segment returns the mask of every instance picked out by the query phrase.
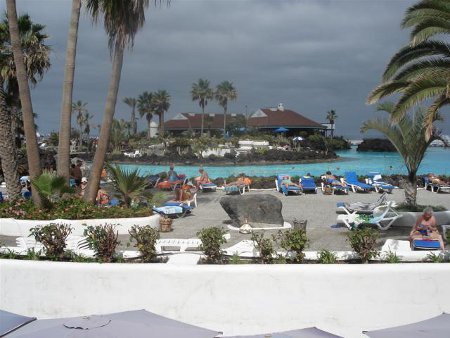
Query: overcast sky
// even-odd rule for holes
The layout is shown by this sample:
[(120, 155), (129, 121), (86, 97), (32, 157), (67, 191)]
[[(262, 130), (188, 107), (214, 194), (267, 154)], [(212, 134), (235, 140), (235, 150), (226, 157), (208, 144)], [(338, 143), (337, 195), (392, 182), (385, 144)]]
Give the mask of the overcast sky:
[[(191, 100), (190, 92), (192, 84), (200, 78), (208, 79), (213, 87), (225, 80), (231, 81), (237, 89), (239, 99), (229, 104), (229, 112), (236, 113), (251, 112), (264, 107), (274, 107), (279, 103), (318, 122), (324, 122), (327, 111), (333, 109), (337, 112), (336, 134), (352, 138), (360, 138), (359, 130), (362, 122), (375, 116), (374, 107), (365, 104), (367, 95), (380, 81), (381, 75), (390, 57), (408, 41), (409, 31), (400, 29), (400, 23), (407, 8), (417, 1), (407, 0), (171, 0), (170, 6), (148, 8), (145, 27), (137, 35), (134, 48), (125, 55), (116, 113), (116, 117), (129, 119), (130, 109), (121, 101), (125, 97), (136, 97), (144, 91), (168, 90), (172, 98), (167, 119), (181, 112), (200, 112), (199, 104)], [(51, 68), (40, 83), (32, 91), (33, 107), (38, 116), (37, 123), (41, 132), (58, 131), (66, 46), (71, 6), (71, 0), (16, 0), (19, 13), (28, 13), (34, 22), (46, 25), (46, 31), (50, 36), (48, 43), (52, 46)], [(83, 7), (79, 30), (74, 95), (73, 99), (87, 102), (88, 110), (95, 115), (92, 125), (100, 124), (106, 96), (111, 68), (107, 39), (102, 26), (93, 26)], [(450, 119), (448, 106), (443, 114), (447, 120), (439, 126), (450, 134)], [(205, 111), (220, 113), (223, 109), (214, 102), (210, 102)], [(1, 1), (0, 9), (4, 10), (5, 2)], [(140, 127), (146, 128), (143, 119)]]

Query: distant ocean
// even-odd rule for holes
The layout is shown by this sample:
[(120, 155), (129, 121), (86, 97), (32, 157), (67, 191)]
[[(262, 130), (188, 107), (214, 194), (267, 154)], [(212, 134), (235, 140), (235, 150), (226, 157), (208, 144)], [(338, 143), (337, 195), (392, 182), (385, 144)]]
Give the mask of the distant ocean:
[[(337, 161), (305, 164), (242, 165), (230, 166), (211, 166), (205, 165), (204, 168), (208, 173), (211, 178), (226, 177), (243, 173), (249, 176), (273, 176), (280, 173), (284, 173), (290, 175), (302, 175), (309, 173), (315, 176), (321, 175), (328, 170), (337, 175), (343, 175), (345, 171), (355, 171), (359, 175), (365, 175), (372, 171), (378, 171), (385, 175), (396, 174), (408, 174), (402, 159), (398, 153), (394, 152), (357, 152), (354, 146), (351, 150), (342, 151), (336, 152), (340, 157)], [(427, 152), (419, 168), (418, 174), (426, 174), (430, 172), (437, 174), (441, 174), (450, 175), (450, 149), (438, 147), (430, 147)], [(154, 174), (169, 170), (167, 165), (126, 164), (122, 164), (122, 168), (132, 169), (139, 168), (141, 175)], [(198, 166), (177, 165), (175, 169), (178, 173), (184, 173), (188, 177), (198, 176)]]

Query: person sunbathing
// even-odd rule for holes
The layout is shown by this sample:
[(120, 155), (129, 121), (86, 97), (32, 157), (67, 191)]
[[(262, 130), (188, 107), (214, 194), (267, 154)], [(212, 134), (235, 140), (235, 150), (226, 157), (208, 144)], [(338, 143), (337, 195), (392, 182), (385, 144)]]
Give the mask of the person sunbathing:
[(438, 230), (436, 223), (436, 219), (433, 214), (433, 210), (431, 207), (427, 207), (423, 212), (423, 214), (418, 217), (410, 233), (409, 237), (409, 241), (411, 242), (417, 239), (424, 240), (422, 239), (438, 240), (440, 245), (441, 250), (444, 250), (444, 244), (443, 239)]
[(442, 180), (437, 176), (433, 173), (429, 173), (428, 176), (429, 180), (432, 184), (441, 185), (446, 185), (449, 183)]
[(199, 170), (200, 176), (195, 178), (195, 183), (197, 188), (198, 187), (203, 184), (211, 183), (211, 182), (207, 173), (203, 168), (200, 168)]
[(106, 191), (103, 189), (99, 189), (97, 194), (96, 201), (97, 205), (101, 206), (105, 206), (109, 204), (110, 200), (110, 198)]
[(236, 181), (230, 182), (224, 185), (227, 186), (241, 186), (246, 185), (245, 175), (241, 174), (237, 179)]
[(175, 201), (179, 202), (183, 202), (187, 201), (191, 199), (196, 190), (194, 186), (191, 182), (188, 182), (188, 183), (181, 186), (181, 188), (177, 188), (175, 191)]
[(346, 186), (346, 184), (337, 179), (331, 172), (332, 171), (327, 171), (325, 175), (324, 174), (325, 178), (327, 184), (331, 184), (333, 186)]
[(294, 186), (300, 188), (302, 188), (302, 186), (301, 184), (297, 184), (291, 181), (291, 178), (288, 176), (284, 176), (281, 182), (281, 185), (283, 185), (287, 188)]

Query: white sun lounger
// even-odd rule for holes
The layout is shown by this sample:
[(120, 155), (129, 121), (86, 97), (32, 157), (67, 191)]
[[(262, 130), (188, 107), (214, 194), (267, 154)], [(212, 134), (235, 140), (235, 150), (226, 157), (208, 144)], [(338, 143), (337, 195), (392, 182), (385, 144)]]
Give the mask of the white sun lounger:
[(381, 260), (385, 258), (387, 254), (391, 253), (395, 253), (401, 261), (422, 261), (427, 259), (428, 255), (432, 254), (436, 254), (436, 251), (426, 250), (415, 251), (411, 249), (409, 241), (403, 240), (387, 239), (385, 243), (380, 250), (381, 252), (380, 258)]

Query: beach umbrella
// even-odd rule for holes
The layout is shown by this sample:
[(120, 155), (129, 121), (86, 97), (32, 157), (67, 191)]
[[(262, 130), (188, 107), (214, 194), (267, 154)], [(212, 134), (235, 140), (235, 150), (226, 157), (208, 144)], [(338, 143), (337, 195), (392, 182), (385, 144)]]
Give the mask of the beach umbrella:
[(289, 331), (282, 332), (270, 334), (264, 334), (248, 336), (243, 336), (223, 337), (226, 338), (343, 338), (341, 337), (319, 329), (315, 327), (309, 327), (311, 328), (306, 328)]
[(97, 338), (167, 338), (212, 338), (216, 336), (218, 332), (191, 325), (154, 314), (144, 310), (138, 310), (102, 315), (95, 315), (84, 317), (38, 320), (8, 335), (7, 338)]
[(273, 131), (276, 133), (284, 133), (289, 131), (289, 129), (282, 127), (278, 128)]
[(2, 310), (0, 310), (0, 337), (2, 337), (7, 334), (35, 320), (37, 319), (34, 317), (28, 317), (9, 312)]
[(441, 315), (422, 321), (406, 325), (371, 331), (363, 331), (366, 335), (372, 338), (415, 338), (446, 337), (450, 337), (450, 314), (443, 313)]

